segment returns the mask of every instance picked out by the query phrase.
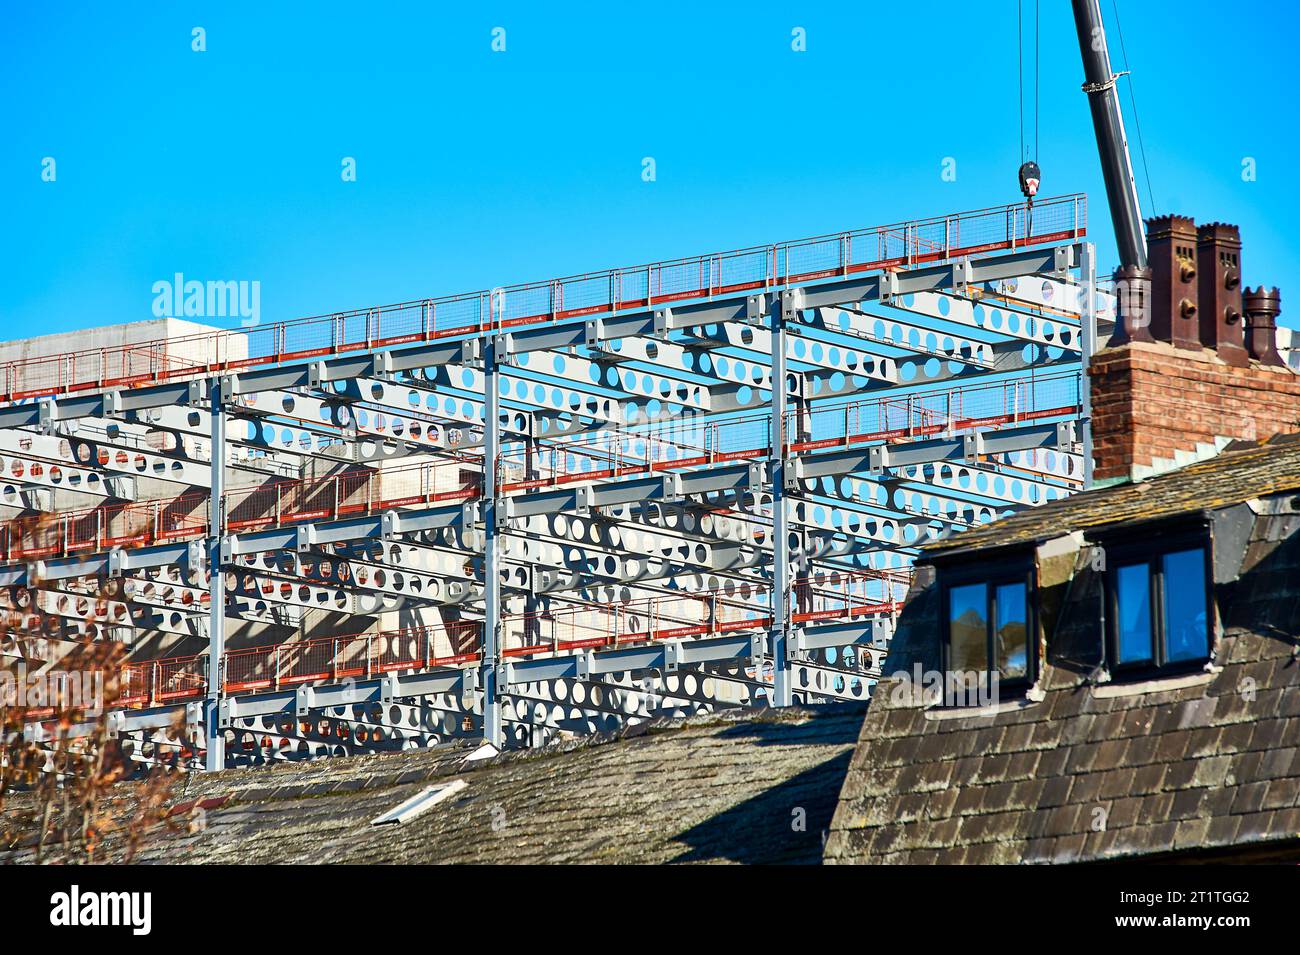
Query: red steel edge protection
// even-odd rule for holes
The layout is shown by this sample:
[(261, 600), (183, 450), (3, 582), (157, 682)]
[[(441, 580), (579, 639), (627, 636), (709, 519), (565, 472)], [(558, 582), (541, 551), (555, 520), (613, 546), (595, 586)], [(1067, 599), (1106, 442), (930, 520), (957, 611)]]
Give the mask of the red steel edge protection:
[[(223, 692), (228, 695), (273, 691), (304, 684), (352, 678), (370, 678), (390, 672), (477, 665), (480, 660), (481, 622), (469, 621), (377, 633), (331, 636), (293, 644), (276, 644), (227, 651), (223, 656)], [(682, 638), (761, 629), (770, 626), (771, 614), (716, 590), (687, 594), (670, 594), (590, 608), (574, 608), (551, 614), (513, 615), (502, 621), (537, 632), (528, 617), (544, 618), (553, 630), (553, 639), (504, 649), (504, 658), (522, 658), (582, 649), (613, 648)], [(910, 573), (904, 569), (867, 570), (825, 572), (792, 581), (791, 595), (796, 605), (825, 604), (818, 609), (796, 610), (789, 615), (793, 623), (851, 620), (866, 615), (895, 615), (903, 604), (893, 593), (910, 585)], [(203, 698), (207, 691), (207, 654), (199, 654), (123, 664), (119, 677), (119, 692), (109, 705), (113, 709), (150, 707)], [(561, 623), (562, 618), (586, 614), (612, 616), (628, 625), (622, 632), (598, 623)], [(440, 657), (433, 654), (433, 637), (442, 633), (459, 652)], [(883, 599), (865, 596), (867, 582), (881, 583), (887, 593)], [(34, 722), (54, 715), (49, 709), (27, 711), (26, 718)], [(683, 604), (700, 612), (696, 620), (681, 609)], [(755, 597), (766, 590), (766, 585), (754, 584)], [(560, 625), (570, 628), (566, 639), (560, 639)], [(593, 630), (598, 635), (583, 637), (578, 631)]]
[(10, 362), (0, 367), (0, 402), (83, 391), (135, 387), (173, 379), (232, 371), (255, 366), (465, 335), (693, 299), (706, 298), (945, 261), (953, 258), (1082, 238), (1087, 230), (1086, 196), (1078, 194), (1038, 201), (1030, 217), (1024, 204), (1007, 205), (774, 244), (445, 297), (354, 310), (241, 329), (222, 330)]

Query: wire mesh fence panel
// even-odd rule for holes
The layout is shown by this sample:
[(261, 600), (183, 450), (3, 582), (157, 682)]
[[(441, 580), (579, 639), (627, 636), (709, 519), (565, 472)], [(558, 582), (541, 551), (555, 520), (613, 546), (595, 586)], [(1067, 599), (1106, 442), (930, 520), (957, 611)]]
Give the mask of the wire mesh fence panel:
[(200, 697), (207, 692), (207, 659), (206, 655), (184, 658), (171, 658), (157, 661), (151, 701), (160, 703), (170, 700)]
[(873, 570), (853, 571), (825, 570), (793, 580), (791, 588), (792, 611), (796, 622), (848, 618), (870, 613), (892, 613), (898, 610), (910, 584), (910, 574), (903, 572), (885, 572)]

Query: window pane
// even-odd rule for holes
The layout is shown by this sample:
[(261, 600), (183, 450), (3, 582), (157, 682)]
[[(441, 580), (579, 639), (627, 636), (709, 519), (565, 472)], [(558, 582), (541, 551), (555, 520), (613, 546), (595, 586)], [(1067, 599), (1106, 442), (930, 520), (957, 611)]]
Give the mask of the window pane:
[(1167, 659), (1172, 662), (1208, 657), (1207, 601), (1204, 550), (1199, 548), (1167, 554), (1163, 558), (1163, 604)]
[(1149, 571), (1147, 563), (1118, 567), (1115, 574), (1116, 608), (1116, 624), (1118, 632), (1118, 663), (1126, 663), (1152, 660)]
[(949, 621), (950, 643), (949, 668), (954, 671), (987, 670), (987, 609), (986, 584), (976, 584), (956, 587), (949, 590)]
[(994, 647), (997, 667), (1003, 679), (1022, 678), (1028, 676), (1028, 627), (1026, 593), (1026, 586), (1023, 582), (998, 586), (995, 595), (997, 616)]

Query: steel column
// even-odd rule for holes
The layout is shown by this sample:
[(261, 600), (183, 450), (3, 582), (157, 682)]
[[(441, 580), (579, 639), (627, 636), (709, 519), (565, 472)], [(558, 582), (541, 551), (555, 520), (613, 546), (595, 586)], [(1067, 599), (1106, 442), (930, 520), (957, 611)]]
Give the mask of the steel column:
[(771, 382), (772, 386), (769, 459), (772, 487), (773, 535), (772, 594), (772, 623), (769, 642), (773, 663), (773, 683), (770, 700), (773, 706), (789, 706), (792, 701), (789, 661), (787, 657), (787, 634), (789, 570), (789, 532), (785, 485), (786, 473), (786, 322), (789, 312), (794, 310), (797, 291), (785, 290), (774, 301), (771, 310)]
[(1095, 246), (1089, 242), (1083, 244), (1080, 259), (1080, 282), (1084, 299), (1080, 304), (1081, 346), (1081, 365), (1083, 373), (1080, 377), (1080, 417), (1081, 439), (1083, 449), (1084, 489), (1091, 488), (1093, 483), (1093, 432), (1091, 418), (1091, 397), (1088, 367), (1096, 348), (1096, 313), (1097, 279)]
[(497, 358), (497, 338), (489, 335), (484, 344), (484, 452), (482, 500), (482, 514), (484, 526), (484, 558), (483, 562), (484, 608), (483, 651), (481, 665), (481, 679), (483, 698), (483, 740), (499, 749), (503, 744), (501, 705), (499, 695), (497, 667), (500, 661), (501, 595), (497, 478), (500, 450), (500, 382)]
[(207, 696), (205, 710), (206, 769), (211, 771), (225, 768), (224, 739), (220, 725), (220, 708), (222, 692), (222, 665), (225, 649), (225, 591), (222, 567), (222, 539), (225, 529), (224, 479), (225, 475), (226, 442), (222, 379), (213, 379), (210, 388), (211, 454), (211, 489), (209, 503), (208, 565), (210, 603)]

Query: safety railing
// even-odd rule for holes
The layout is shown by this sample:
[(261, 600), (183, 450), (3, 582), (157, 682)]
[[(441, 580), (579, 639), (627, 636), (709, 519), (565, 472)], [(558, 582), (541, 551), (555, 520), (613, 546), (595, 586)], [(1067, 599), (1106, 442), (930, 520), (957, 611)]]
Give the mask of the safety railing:
[[(762, 629), (772, 624), (769, 585), (740, 581), (718, 590), (686, 594), (667, 594), (593, 607), (573, 606), (553, 612), (503, 616), (504, 658), (517, 658)], [(343, 635), (228, 651), (223, 657), (222, 684), (224, 694), (268, 692), (305, 684), (374, 677), (389, 672), (475, 665), (482, 659), (482, 624), (477, 621), (459, 621), (378, 633)], [(791, 581), (792, 623), (853, 619), (866, 614), (896, 615), (911, 578), (905, 570), (863, 570), (821, 573)], [(138, 708), (200, 698), (207, 693), (209, 672), (206, 653), (125, 664), (120, 672), (116, 706)]]
[[(980, 428), (994, 428), (1078, 412), (1081, 380), (1077, 371), (855, 401), (787, 414), (787, 453), (799, 454), (880, 441), (896, 441)], [(503, 455), (498, 477), (501, 493), (517, 493), (538, 487), (694, 467), (767, 455), (770, 415), (754, 415), (698, 425), (698, 430), (674, 431), (677, 425), (666, 425), (658, 432), (607, 430), (572, 441), (539, 442), (531, 452)], [(468, 457), (387, 468), (363, 468), (321, 478), (284, 480), (226, 492), (227, 529), (238, 532), (373, 513), (385, 509), (472, 499), (481, 493), (481, 458)], [(170, 499), (111, 504), (85, 510), (10, 520), (0, 530), (0, 548), (7, 560), (34, 559), (203, 537), (208, 527), (207, 492), (191, 491)]]
[(793, 241), (444, 297), (367, 308), (283, 322), (73, 352), (0, 364), (0, 401), (88, 390), (132, 387), (148, 383), (359, 350), (365, 350), (583, 316), (836, 278), (868, 271), (904, 267), (1025, 246), (1076, 239), (1087, 233), (1086, 197), (1073, 195), (1038, 201), (1030, 220), (1023, 205), (1001, 206)]
[(771, 600), (768, 586), (741, 582), (726, 590), (662, 595), (606, 605), (567, 607), (559, 611), (521, 614), (503, 618), (503, 629), (507, 636), (506, 656), (516, 657), (586, 648), (611, 647), (655, 640), (684, 638), (764, 626), (770, 619), (770, 611), (762, 608)]
[[(224, 494), (227, 530), (243, 532), (314, 520), (328, 520), (373, 513), (383, 509), (470, 499), (478, 495), (481, 481), (481, 459), (459, 458), (388, 468), (360, 468), (318, 478), (278, 480), (254, 487), (233, 488)], [(209, 527), (208, 491), (190, 490), (172, 498), (112, 503), (93, 508), (10, 520), (0, 530), (0, 546), (7, 559), (32, 559), (151, 545), (203, 536)]]
[[(979, 428), (994, 428), (1045, 418), (1077, 413), (1080, 403), (1081, 374), (1072, 371), (1016, 379), (857, 400), (785, 413), (786, 453), (806, 453), (841, 446), (918, 438)], [(714, 462), (755, 456), (769, 449), (770, 415), (742, 415), (727, 421), (709, 423), (705, 445), (709, 460)]]
[(897, 613), (901, 608), (912, 580), (911, 570), (895, 569), (865, 569), (857, 571), (824, 570), (793, 580), (791, 590), (791, 619), (797, 623), (839, 619), (850, 619), (867, 614)]

